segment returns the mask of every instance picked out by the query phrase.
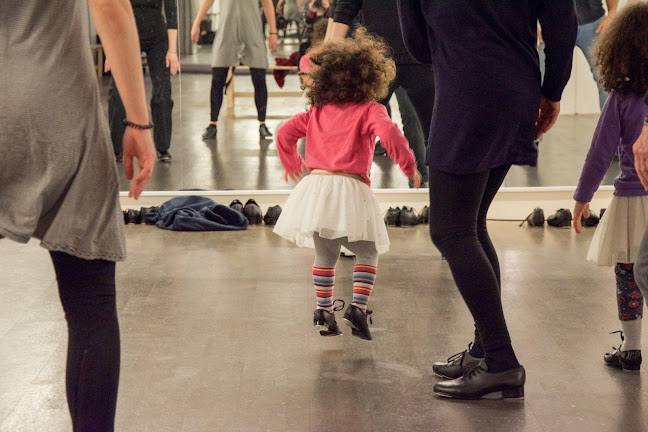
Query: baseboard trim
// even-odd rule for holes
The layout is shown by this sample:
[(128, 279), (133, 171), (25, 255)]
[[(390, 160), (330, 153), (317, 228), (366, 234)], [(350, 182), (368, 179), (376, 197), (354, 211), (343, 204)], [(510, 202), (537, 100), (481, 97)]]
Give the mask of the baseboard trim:
[[(574, 204), (573, 197), (575, 187), (556, 187), (512, 188), (508, 187), (500, 190), (491, 206), (488, 217), (492, 220), (522, 220), (536, 207), (544, 208), (546, 217), (560, 208), (572, 209)], [(252, 197), (259, 204), (263, 212), (269, 207), (277, 204), (284, 205), (291, 191), (287, 190), (223, 190), (219, 191), (145, 191), (137, 201), (129, 197), (127, 192), (120, 192), (120, 201), (123, 208), (138, 208), (144, 206), (157, 206), (174, 197), (181, 196), (198, 195), (207, 197), (219, 203), (227, 205), (234, 199), (238, 199), (244, 203)], [(391, 207), (411, 206), (417, 211), (429, 204), (428, 190), (398, 189), (375, 189), (374, 191), (383, 211)], [(591, 203), (591, 208), (597, 211), (608, 206), (614, 190), (613, 186), (602, 186), (595, 195)]]

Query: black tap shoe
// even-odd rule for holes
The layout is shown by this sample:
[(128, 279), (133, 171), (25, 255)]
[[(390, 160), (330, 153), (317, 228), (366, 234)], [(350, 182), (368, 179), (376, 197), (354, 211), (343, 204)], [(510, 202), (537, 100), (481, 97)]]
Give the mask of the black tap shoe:
[(468, 350), (456, 354), (448, 358), (446, 362), (435, 362), (433, 365), (433, 372), (438, 376), (445, 379), (455, 379), (461, 377), (470, 369), (478, 365), (482, 358), (471, 357), (470, 352), (470, 344)]
[(493, 397), (500, 397), (506, 399), (524, 399), (525, 371), (522, 365), (507, 371), (496, 373), (490, 373), (483, 359), (478, 365), (468, 370), (462, 377), (446, 381), (441, 381), (434, 385), (434, 393), (440, 396), (457, 399), (479, 399), (486, 396)]
[(346, 310), (343, 318), (348, 326), (352, 327), (352, 335), (365, 340), (372, 340), (372, 338), (367, 321), (368, 317), (371, 324), (372, 322), (371, 316), (372, 311), (367, 309), (366, 314), (362, 312), (361, 309), (354, 305), (350, 305)]
[(551, 226), (563, 228), (567, 228), (571, 227), (571, 223), (572, 217), (571, 211), (568, 209), (559, 209), (556, 213), (552, 215), (547, 218), (547, 224)]
[(395, 209), (390, 207), (387, 211), (385, 215), (384, 220), (387, 226), (399, 226), (400, 212), (401, 212), (400, 208), (396, 207)]
[(282, 211), (281, 207), (278, 205), (270, 207), (269, 207), (263, 219), (265, 224), (271, 226), (275, 225)]
[(243, 213), (243, 205), (237, 198), (230, 203), (229, 207), (239, 212)]
[(263, 221), (263, 216), (259, 206), (254, 199), (249, 199), (246, 203), (243, 209), (243, 214), (248, 220), (250, 224), (259, 224)]
[(398, 222), (399, 226), (404, 227), (409, 227), (414, 226), (418, 224), (418, 217), (414, 211), (412, 207), (403, 206), (401, 210), (399, 215)]

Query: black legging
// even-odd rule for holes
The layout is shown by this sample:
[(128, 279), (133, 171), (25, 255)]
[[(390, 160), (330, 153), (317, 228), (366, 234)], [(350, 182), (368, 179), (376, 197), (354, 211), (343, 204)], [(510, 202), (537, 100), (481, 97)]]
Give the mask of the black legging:
[(120, 369), (120, 338), (115, 299), (115, 262), (100, 260), (85, 260), (60, 252), (50, 252), (57, 279), (60, 297), (68, 326), (68, 343), (66, 377), (66, 393), (74, 431), (79, 432), (93, 431), (100, 432), (113, 431)]
[[(255, 102), (259, 121), (264, 123), (266, 116), (267, 100), (268, 96), (265, 75), (267, 70), (256, 68), (250, 68), (250, 73), (255, 91)], [(223, 91), (227, 78), (228, 68), (212, 68), (211, 101), (211, 122), (217, 122), (223, 98)]]
[(456, 284), (474, 319), (476, 328), (476, 339), (483, 348), (489, 370), (496, 372), (506, 370), (518, 365), (511, 343), (502, 308), (500, 292), (500, 272), (497, 254), (488, 234), (486, 220), (488, 209), (505, 178), (510, 166), (505, 166), (482, 173), (462, 175), (446, 173), (433, 168), (429, 169), (430, 196), (430, 232), (432, 240), (447, 259)]

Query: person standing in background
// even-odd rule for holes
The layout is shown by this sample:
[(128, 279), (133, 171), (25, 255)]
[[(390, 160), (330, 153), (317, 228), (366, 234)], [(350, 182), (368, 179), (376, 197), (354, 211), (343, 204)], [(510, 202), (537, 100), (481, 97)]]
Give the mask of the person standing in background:
[[(176, 0), (131, 0), (139, 37), (141, 50), (146, 53), (146, 58), (151, 77), (152, 87), (152, 95), (150, 103), (153, 122), (154, 126), (153, 133), (158, 159), (165, 162), (171, 161), (172, 157), (169, 152), (172, 132), (172, 115), (173, 105), (170, 76), (176, 74), (180, 69), (177, 51), (177, 40), (178, 24)], [(108, 110), (111, 134), (116, 161), (122, 161), (122, 139), (126, 126), (122, 123), (125, 116), (124, 107), (114, 80), (110, 82)], [(110, 70), (110, 61), (107, 57), (105, 71)], [(164, 5), (164, 17), (161, 11)]]
[(597, 86), (599, 95), (599, 105), (602, 110), (608, 95), (599, 81), (599, 76), (596, 70), (592, 49), (597, 36), (606, 30), (617, 11), (619, 0), (605, 0), (608, 12), (606, 13), (601, 0), (574, 0), (578, 24), (578, 30), (577, 34), (576, 45), (583, 53), (590, 67), (592, 74)]

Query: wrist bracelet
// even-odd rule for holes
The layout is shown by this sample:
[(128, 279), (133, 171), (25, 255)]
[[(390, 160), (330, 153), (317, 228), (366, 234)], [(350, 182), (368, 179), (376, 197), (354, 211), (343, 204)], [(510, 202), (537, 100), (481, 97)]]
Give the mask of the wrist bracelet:
[(278, 35), (278, 33), (276, 32), (269, 32), (269, 35)]
[(142, 130), (151, 129), (154, 127), (153, 123), (149, 121), (150, 122), (146, 125), (142, 125), (131, 122), (126, 119), (123, 119), (123, 124), (128, 127), (132, 127), (133, 128)]

